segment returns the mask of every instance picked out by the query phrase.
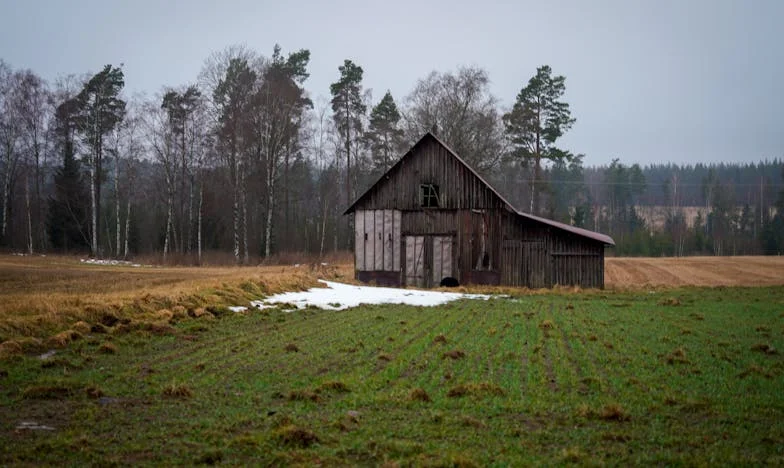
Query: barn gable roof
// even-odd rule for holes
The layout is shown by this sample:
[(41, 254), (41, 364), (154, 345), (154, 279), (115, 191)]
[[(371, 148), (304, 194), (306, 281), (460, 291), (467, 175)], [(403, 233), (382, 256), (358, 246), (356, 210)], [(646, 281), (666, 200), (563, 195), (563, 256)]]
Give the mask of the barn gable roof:
[(429, 140), (433, 140), (440, 145), (453, 157), (461, 164), (501, 201), (510, 212), (514, 213), (522, 218), (537, 222), (609, 245), (615, 245), (612, 238), (603, 234), (562, 223), (523, 212), (518, 210), (511, 204), (453, 150), (444, 142), (430, 132), (426, 132), (424, 136), (408, 150), (405, 155), (401, 158), (361, 195), (345, 210), (344, 214), (348, 214), (354, 212), (358, 204), (362, 203), (377, 186), (384, 183), (388, 179), (388, 175), (399, 168), (404, 161), (412, 157), (416, 153), (416, 149), (425, 142)]

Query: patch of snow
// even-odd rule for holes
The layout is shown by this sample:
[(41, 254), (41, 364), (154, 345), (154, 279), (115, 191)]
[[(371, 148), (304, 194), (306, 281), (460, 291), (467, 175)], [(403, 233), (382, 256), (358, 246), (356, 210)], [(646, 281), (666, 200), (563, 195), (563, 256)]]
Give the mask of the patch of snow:
[(248, 308), (244, 306), (229, 306), (228, 308), (233, 312), (242, 312), (247, 310)]
[(435, 306), (459, 299), (478, 299), (485, 300), (490, 299), (490, 295), (456, 293), (448, 292), (412, 290), (393, 288), (349, 285), (335, 282), (320, 280), (327, 288), (315, 288), (302, 292), (291, 292), (274, 295), (262, 300), (250, 302), (252, 306), (260, 309), (272, 307), (270, 304), (282, 303), (291, 304), (300, 309), (312, 306), (328, 310), (342, 310), (364, 304), (400, 304), (420, 306)]
[(22, 421), (16, 426), (16, 430), (41, 430), (52, 431), (56, 429), (50, 426), (42, 425), (35, 422), (26, 421)]
[(81, 264), (82, 263), (94, 265), (122, 266), (142, 267), (142, 265), (128, 261), (109, 259), (80, 259)]
[(56, 350), (51, 350), (38, 356), (39, 359), (42, 360), (46, 360), (50, 358), (56, 354)]

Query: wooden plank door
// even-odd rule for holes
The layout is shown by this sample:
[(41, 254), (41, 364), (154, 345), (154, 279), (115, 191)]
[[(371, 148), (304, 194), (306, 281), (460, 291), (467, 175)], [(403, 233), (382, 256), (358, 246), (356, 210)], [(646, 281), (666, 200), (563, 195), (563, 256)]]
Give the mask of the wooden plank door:
[(432, 257), (432, 286), (439, 286), (443, 278), (448, 277), (454, 277), (453, 264), (453, 236), (432, 236), (432, 248), (433, 252)]
[(425, 287), (425, 236), (405, 236), (405, 286)]

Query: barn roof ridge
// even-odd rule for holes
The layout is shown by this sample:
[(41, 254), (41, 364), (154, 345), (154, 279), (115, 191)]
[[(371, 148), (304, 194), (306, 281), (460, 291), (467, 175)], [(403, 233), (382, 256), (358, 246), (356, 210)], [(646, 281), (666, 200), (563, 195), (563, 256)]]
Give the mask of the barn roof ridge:
[(610, 245), (616, 245), (610, 236), (603, 234), (534, 215), (519, 210), (507, 200), (469, 164), (458, 155), (452, 148), (430, 131), (428, 131), (393, 165), (388, 169), (364, 192), (344, 211), (344, 215), (353, 212), (356, 205), (375, 187), (397, 166), (412, 153), (414, 149), (428, 137), (433, 139), (444, 148), (477, 178), (497, 197), (505, 204), (507, 209), (519, 216), (534, 221), (538, 222)]

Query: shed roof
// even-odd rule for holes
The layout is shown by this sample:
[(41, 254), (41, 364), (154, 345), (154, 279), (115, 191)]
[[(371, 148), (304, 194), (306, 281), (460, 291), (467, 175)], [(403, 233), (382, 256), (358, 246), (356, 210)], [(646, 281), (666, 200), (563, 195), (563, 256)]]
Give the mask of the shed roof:
[(490, 184), (468, 164), (453, 150), (444, 142), (430, 132), (426, 132), (418, 142), (413, 145), (411, 149), (402, 157), (345, 210), (344, 214), (348, 214), (354, 211), (357, 205), (364, 200), (375, 187), (386, 179), (387, 174), (393, 171), (406, 159), (412, 157), (416, 148), (428, 139), (432, 139), (445, 148), (451, 156), (455, 158), (469, 171), (483, 183), (490, 191), (502, 201), (510, 212), (514, 213), (522, 218), (527, 219), (544, 224), (584, 237), (601, 242), (608, 245), (616, 245), (610, 236), (530, 214), (518, 210), (509, 202)]

